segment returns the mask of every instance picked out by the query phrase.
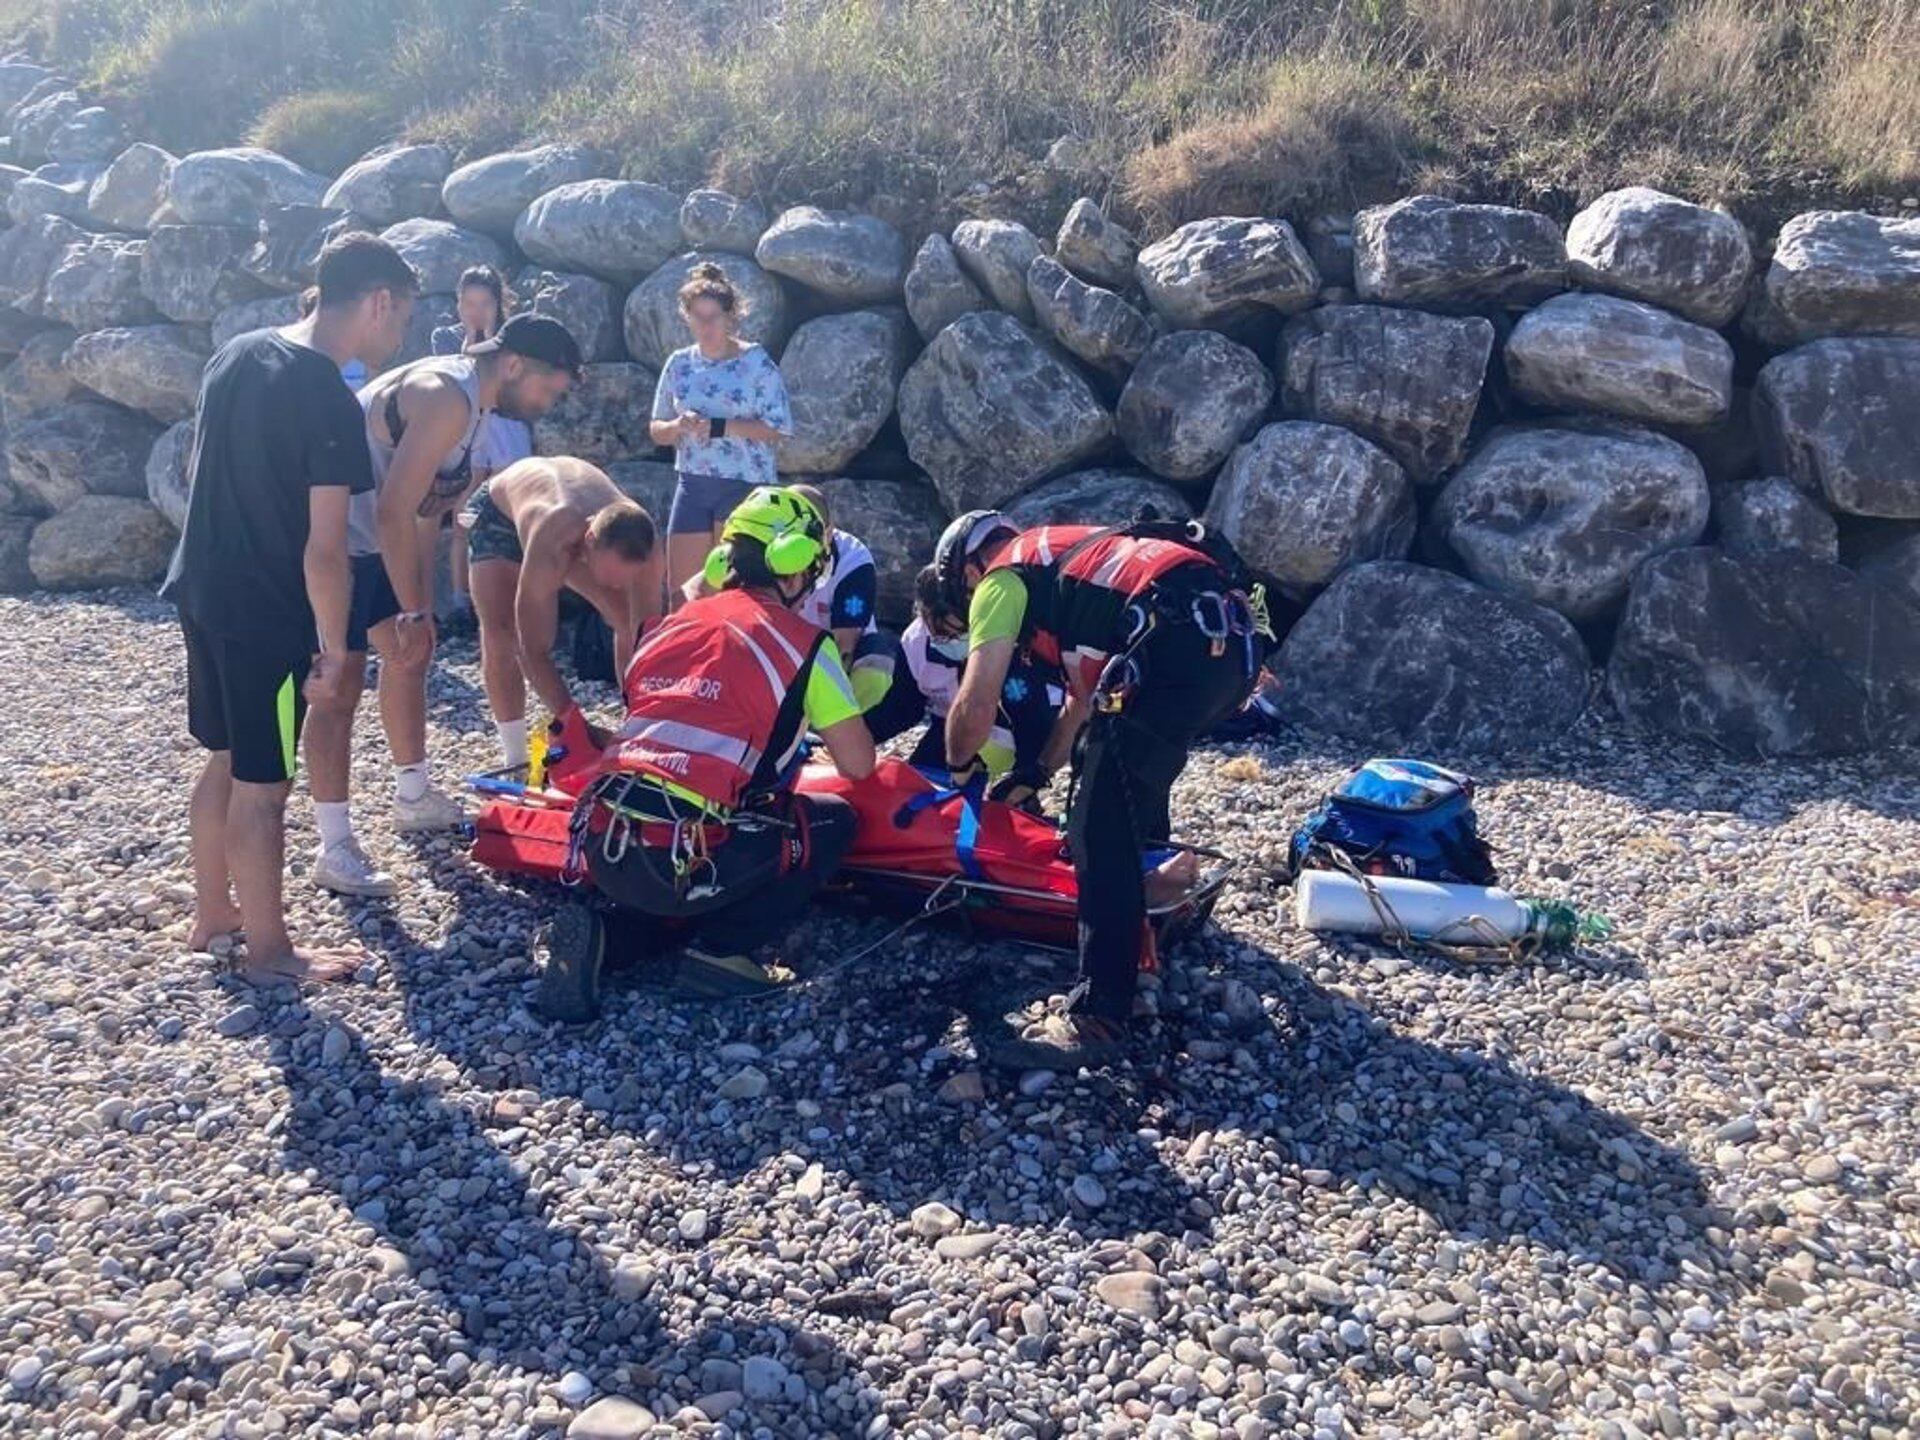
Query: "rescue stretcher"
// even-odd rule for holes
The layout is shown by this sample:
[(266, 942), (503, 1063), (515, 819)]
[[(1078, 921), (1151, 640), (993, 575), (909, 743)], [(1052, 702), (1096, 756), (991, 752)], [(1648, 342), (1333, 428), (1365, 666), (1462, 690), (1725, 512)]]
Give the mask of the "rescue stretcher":
[[(925, 912), (961, 921), (974, 929), (1036, 945), (1069, 949), (1076, 943), (1076, 881), (1063, 832), (1053, 821), (983, 797), (976, 788), (956, 789), (902, 761), (882, 758), (870, 778), (853, 782), (826, 765), (805, 765), (795, 782), (801, 794), (840, 796), (857, 813), (856, 837), (825, 897), (900, 913)], [(570, 832), (576, 800), (603, 772), (603, 761), (577, 718), (574, 727), (556, 737), (542, 787), (532, 788), (496, 777), (474, 777), (470, 784), (488, 798), (473, 821), (473, 859), (500, 874), (587, 887), (577, 863), (570, 865)], [(1150, 870), (1185, 849), (1203, 862), (1198, 880), (1177, 899), (1148, 907), (1158, 953), (1206, 923), (1231, 874), (1234, 863), (1216, 852), (1176, 845), (1160, 847), (1142, 856), (1143, 870)]]

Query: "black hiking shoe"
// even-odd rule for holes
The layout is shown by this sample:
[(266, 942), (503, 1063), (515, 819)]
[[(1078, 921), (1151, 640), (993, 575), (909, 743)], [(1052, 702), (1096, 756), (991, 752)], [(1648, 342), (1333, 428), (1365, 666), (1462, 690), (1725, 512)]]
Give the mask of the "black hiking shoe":
[(773, 969), (744, 954), (711, 950), (695, 946), (686, 946), (676, 966), (675, 987), (683, 993), (706, 999), (734, 999), (764, 994), (783, 988), (793, 979), (789, 972)]
[(982, 1063), (1006, 1070), (1047, 1070), (1068, 1074), (1111, 1064), (1124, 1057), (1127, 1029), (1122, 1022), (1049, 1004), (1037, 1014), (1030, 1011), (995, 1017), (976, 1034), (975, 1045)]
[(599, 1014), (606, 957), (606, 927), (600, 914), (589, 906), (576, 904), (562, 908), (548, 927), (545, 939), (546, 956), (534, 1008), (545, 1018), (567, 1024), (583, 1026)]

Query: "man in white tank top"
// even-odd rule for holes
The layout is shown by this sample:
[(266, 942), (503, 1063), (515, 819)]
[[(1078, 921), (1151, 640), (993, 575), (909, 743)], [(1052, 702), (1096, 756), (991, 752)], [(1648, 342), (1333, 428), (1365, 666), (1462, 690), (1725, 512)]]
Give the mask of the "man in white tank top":
[(355, 499), (348, 522), (354, 577), (346, 669), (349, 677), (337, 704), (313, 711), (307, 729), (306, 756), (321, 846), (313, 877), (323, 888), (354, 895), (391, 895), (394, 881), (368, 859), (353, 833), (349, 803), (352, 719), (358, 703), (369, 645), (381, 656), (379, 704), (395, 771), (395, 829), (404, 832), (451, 828), (465, 818), (458, 801), (432, 787), (426, 761), (426, 675), (435, 642), (430, 610), (432, 542), (443, 519), (462, 505), (484, 473), (486, 425), (494, 413), (529, 422), (547, 413), (571, 385), (582, 367), (579, 347), (563, 326), (547, 317), (516, 316), (492, 338), (459, 355), (424, 359), (378, 376), (360, 391), (376, 480), (375, 492)]

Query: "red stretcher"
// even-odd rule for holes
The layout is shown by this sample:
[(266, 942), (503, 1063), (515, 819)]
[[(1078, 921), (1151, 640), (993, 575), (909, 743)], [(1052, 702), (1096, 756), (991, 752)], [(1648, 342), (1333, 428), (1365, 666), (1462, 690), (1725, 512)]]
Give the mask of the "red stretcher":
[[(961, 919), (980, 931), (1069, 950), (1076, 942), (1076, 882), (1063, 834), (1054, 823), (1011, 806), (943, 786), (902, 760), (882, 759), (868, 779), (852, 782), (827, 765), (807, 765), (796, 780), (799, 792), (845, 798), (857, 815), (856, 838), (826, 896), (899, 912), (923, 910)], [(488, 776), (471, 782), (490, 797), (474, 820), (473, 859), (500, 874), (566, 883), (573, 801), (602, 772), (602, 759), (577, 719), (576, 728), (556, 737), (544, 788), (534, 791)], [(1204, 861), (1198, 882), (1177, 900), (1148, 909), (1158, 951), (1205, 923), (1231, 875), (1232, 862), (1214, 852), (1194, 851)], [(1142, 856), (1148, 870), (1177, 852), (1169, 847)]]

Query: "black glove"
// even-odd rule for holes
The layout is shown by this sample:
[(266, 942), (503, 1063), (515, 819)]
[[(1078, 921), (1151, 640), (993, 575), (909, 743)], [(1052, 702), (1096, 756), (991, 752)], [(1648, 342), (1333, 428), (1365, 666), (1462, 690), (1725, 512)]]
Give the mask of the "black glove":
[(1037, 809), (1038, 794), (1046, 787), (1050, 777), (1036, 762), (1017, 765), (1000, 778), (988, 792), (988, 799), (1025, 809)]

